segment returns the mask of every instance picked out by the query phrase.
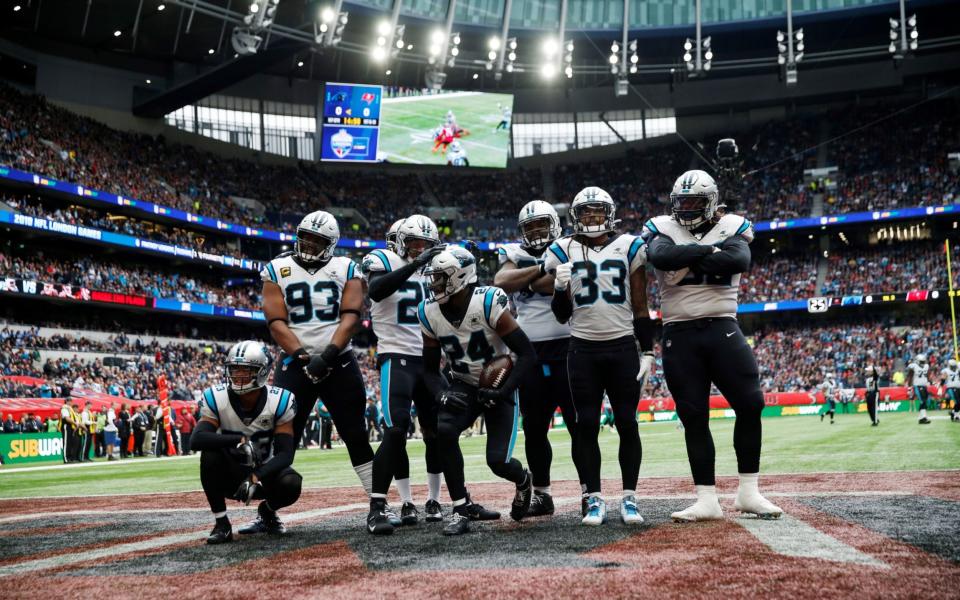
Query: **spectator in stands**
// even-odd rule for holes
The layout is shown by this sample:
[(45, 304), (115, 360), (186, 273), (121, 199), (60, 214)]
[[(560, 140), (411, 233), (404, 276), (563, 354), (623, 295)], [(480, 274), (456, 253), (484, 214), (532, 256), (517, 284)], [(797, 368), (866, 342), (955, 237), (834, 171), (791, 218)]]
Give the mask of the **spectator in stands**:
[(365, 416), (367, 424), (368, 436), (372, 441), (375, 440), (379, 441), (382, 440), (382, 431), (380, 427), (380, 417), (379, 410), (372, 397), (368, 398), (367, 405), (365, 409)]
[(134, 439), (134, 447), (133, 452), (134, 456), (143, 457), (148, 450), (149, 443), (145, 437), (150, 428), (149, 421), (142, 407), (138, 406), (134, 410), (134, 414), (131, 423), (131, 428)]
[(181, 417), (179, 421), (179, 427), (181, 438), (180, 446), (182, 449), (182, 454), (187, 455), (191, 454), (190, 445), (190, 440), (192, 432), (196, 425), (196, 419), (190, 410), (186, 408), (181, 408)]
[(120, 406), (120, 411), (116, 420), (117, 430), (119, 441), (119, 455), (121, 459), (129, 457), (130, 439), (132, 435), (131, 424), (131, 417), (128, 405), (124, 403)]
[(42, 429), (42, 424), (39, 419), (35, 417), (32, 413), (28, 413), (22, 418), (21, 425), (21, 433), (39, 433)]
[(108, 461), (115, 460), (114, 452), (117, 442), (117, 436), (118, 428), (116, 424), (117, 419), (113, 404), (104, 410), (104, 417), (105, 423), (103, 429), (105, 451)]
[(21, 428), (19, 423), (13, 419), (13, 414), (7, 414), (3, 422), (3, 426), (2, 431), (5, 434), (12, 434), (21, 432)]
[[(96, 425), (94, 413), (92, 409), (92, 403), (87, 402), (80, 414), (80, 422), (82, 434), (81, 455), (81, 462), (91, 462), (92, 460), (90, 456), (96, 430)], [(78, 377), (79, 385), (75, 383), (75, 387), (83, 388), (84, 384), (82, 377)]]
[(318, 401), (316, 408), (316, 410), (320, 420), (320, 450), (327, 450), (332, 449), (331, 439), (333, 426), (332, 421), (332, 417), (322, 401)]

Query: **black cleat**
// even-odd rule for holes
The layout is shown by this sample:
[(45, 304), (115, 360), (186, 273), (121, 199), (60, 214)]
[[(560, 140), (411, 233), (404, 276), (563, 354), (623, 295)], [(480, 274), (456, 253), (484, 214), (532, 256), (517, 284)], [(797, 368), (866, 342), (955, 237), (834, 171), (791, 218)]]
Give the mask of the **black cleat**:
[(478, 504), (473, 502), (468, 499), (468, 503), (466, 506), (465, 510), (468, 516), (471, 521), (478, 521), (497, 520), (501, 518), (501, 516), (499, 512), (489, 510)]
[(553, 515), (555, 511), (554, 502), (553, 504), (552, 496), (546, 493), (534, 491), (533, 494), (527, 516), (533, 517)]
[(825, 414), (821, 414), (820, 417), (820, 421), (823, 422), (824, 420)]
[(514, 498), (511, 505), (510, 515), (513, 520), (520, 521), (526, 516), (530, 508), (533, 493), (532, 484), (532, 478), (527, 470), (523, 483), (517, 486)]
[(401, 519), (389, 504), (386, 504), (384, 510), (385, 513), (389, 522), (394, 528), (399, 527), (403, 524)]
[(387, 513), (386, 504), (383, 500), (378, 501), (374, 500), (371, 504), (367, 519), (367, 528), (369, 533), (376, 535), (388, 535), (393, 533), (394, 527), (391, 523)]
[(267, 533), (273, 535), (282, 535), (286, 533), (286, 527), (279, 518), (276, 512), (271, 510), (267, 507), (265, 502), (261, 502), (258, 506), (258, 515), (255, 520), (238, 530), (238, 534), (245, 535), (263, 533)]
[(441, 522), (443, 519), (443, 513), (441, 504), (436, 500), (428, 500), (425, 505), (425, 521), (430, 522)]
[(417, 525), (419, 518), (419, 513), (415, 505), (411, 502), (404, 502), (401, 508), (400, 518), (403, 526), (412, 526)]
[(931, 424), (931, 422), (928, 418), (924, 417), (925, 418), (919, 419), (918, 423), (922, 425), (923, 424)]
[(229, 520), (224, 517), (222, 521), (218, 519), (217, 522), (209, 535), (206, 541), (207, 544), (214, 545), (232, 542), (233, 538), (232, 533), (232, 528)]
[(871, 426), (873, 427), (877, 427), (879, 424), (879, 422), (878, 421), (874, 421)]
[(447, 536), (460, 535), (470, 532), (470, 517), (467, 513), (467, 505), (455, 507), (452, 513), (451, 518), (444, 527), (443, 534)]

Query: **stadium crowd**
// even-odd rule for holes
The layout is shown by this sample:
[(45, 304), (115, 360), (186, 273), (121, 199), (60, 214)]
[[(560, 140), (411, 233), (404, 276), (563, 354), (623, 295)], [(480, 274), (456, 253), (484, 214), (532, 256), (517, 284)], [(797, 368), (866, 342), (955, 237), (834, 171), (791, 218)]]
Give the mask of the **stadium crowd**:
[[(947, 289), (947, 271), (943, 243), (938, 241), (926, 241), (874, 246), (867, 248), (846, 248), (829, 256), (827, 271), (821, 293), (829, 295), (840, 295), (903, 291), (919, 289)], [(960, 279), (954, 274), (954, 287), (960, 283)]]
[(173, 299), (178, 301), (204, 303), (238, 308), (255, 309), (260, 308), (259, 279), (243, 280), (247, 285), (225, 287), (213, 282), (213, 277), (202, 278), (195, 275), (188, 275), (168, 267), (139, 267), (89, 258), (60, 259), (48, 256), (13, 255), (0, 252), (0, 275), (10, 278), (32, 280), (42, 283), (48, 283), (157, 298)]

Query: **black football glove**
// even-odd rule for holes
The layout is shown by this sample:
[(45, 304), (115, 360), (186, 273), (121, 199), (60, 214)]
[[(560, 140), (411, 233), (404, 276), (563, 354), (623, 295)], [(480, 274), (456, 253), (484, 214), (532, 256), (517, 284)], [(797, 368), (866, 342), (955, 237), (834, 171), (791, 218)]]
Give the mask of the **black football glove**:
[(422, 267), (430, 263), (435, 256), (444, 251), (445, 245), (439, 244), (426, 249), (413, 261), (418, 267)]
[(300, 347), (292, 353), (290, 355), (294, 362), (295, 362), (302, 366), (306, 366), (310, 360), (310, 355), (304, 348)]
[(257, 467), (256, 462), (257, 455), (256, 450), (250, 441), (246, 439), (240, 443), (233, 449), (230, 452), (241, 466), (249, 468)]
[(248, 506), (259, 490), (262, 489), (262, 485), (260, 481), (254, 482), (248, 477), (239, 486), (234, 494), (234, 499), (243, 503)]
[(469, 400), (468, 395), (462, 392), (458, 392), (448, 390), (441, 392), (438, 396), (437, 401), (439, 405), (449, 412), (454, 413), (464, 413), (469, 407)]
[(316, 384), (325, 379), (330, 373), (339, 355), (340, 349), (336, 346), (332, 344), (327, 346), (321, 354), (311, 356), (308, 363), (304, 368), (304, 372), (311, 381)]
[(507, 393), (504, 389), (482, 388), (478, 390), (478, 401), (486, 408), (492, 408), (498, 404), (506, 402), (512, 404), (513, 402), (513, 397), (512, 393)]

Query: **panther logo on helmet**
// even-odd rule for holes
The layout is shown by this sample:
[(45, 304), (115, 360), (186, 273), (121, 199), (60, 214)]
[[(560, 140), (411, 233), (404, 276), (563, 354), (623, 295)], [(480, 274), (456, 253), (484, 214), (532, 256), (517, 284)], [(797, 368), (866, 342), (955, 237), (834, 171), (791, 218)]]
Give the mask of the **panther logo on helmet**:
[(535, 200), (528, 203), (521, 209), (518, 220), (518, 227), (524, 247), (536, 250), (544, 248), (561, 236), (562, 229), (559, 217), (554, 207), (547, 202), (540, 200)]
[(591, 186), (579, 191), (570, 207), (570, 216), (575, 234), (593, 238), (614, 231), (618, 222), (615, 218), (616, 207), (612, 197), (602, 188)]
[(325, 262), (332, 257), (340, 236), (339, 228), (335, 216), (325, 211), (315, 211), (305, 216), (297, 227), (297, 238), (295, 244), (295, 253), (300, 260), (309, 264)]
[(445, 303), (454, 295), (468, 286), (477, 282), (477, 271), (476, 260), (468, 250), (459, 246), (448, 246), (445, 250), (436, 255), (425, 269), (423, 274), (428, 283), (428, 288), (432, 299), (441, 304)]
[(430, 218), (423, 215), (415, 214), (403, 220), (397, 231), (397, 248), (396, 252), (400, 257), (414, 260), (424, 251), (441, 243), (437, 226)]
[(717, 213), (719, 200), (718, 188), (713, 178), (703, 170), (690, 170), (681, 175), (675, 182), (670, 195), (671, 209), (674, 219), (682, 226), (689, 230), (696, 229), (702, 225), (713, 220)]
[(236, 393), (245, 393), (259, 389), (266, 385), (273, 361), (269, 352), (261, 342), (248, 340), (240, 342), (231, 347), (227, 354), (227, 359), (224, 367), (229, 388)]

